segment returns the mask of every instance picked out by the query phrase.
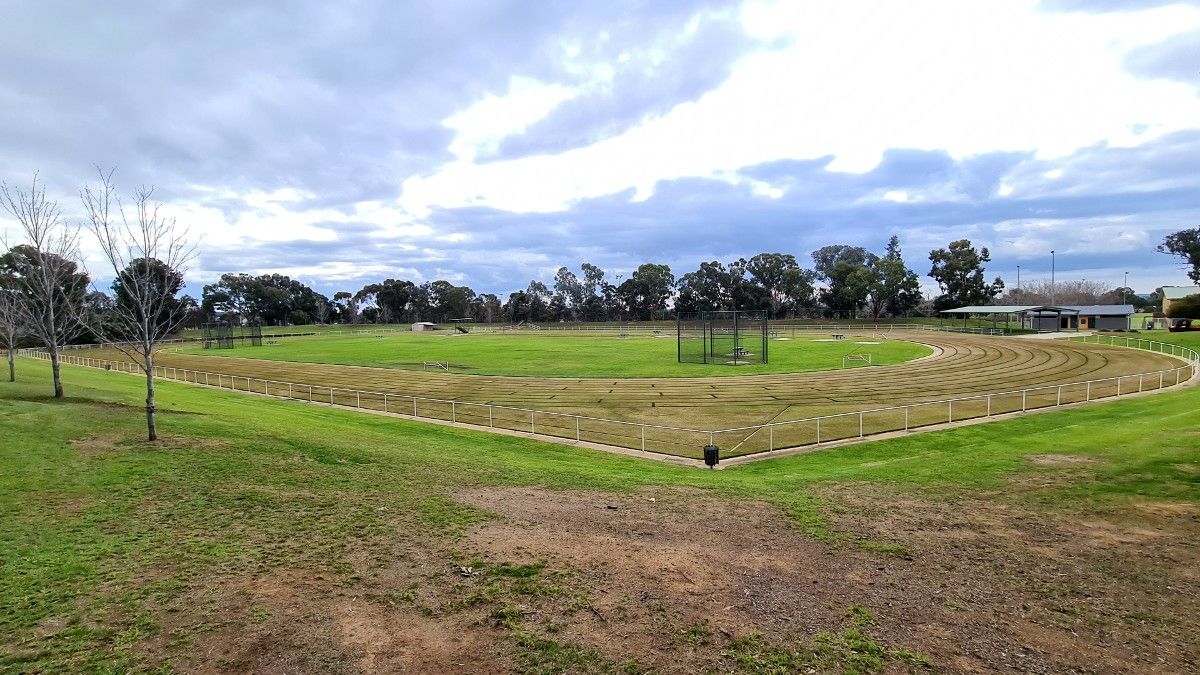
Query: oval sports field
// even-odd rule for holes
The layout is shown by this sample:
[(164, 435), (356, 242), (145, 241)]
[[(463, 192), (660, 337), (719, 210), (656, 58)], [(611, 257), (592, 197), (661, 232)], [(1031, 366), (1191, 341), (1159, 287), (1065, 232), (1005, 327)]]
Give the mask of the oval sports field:
[[(233, 382), (233, 388), (396, 412), (412, 413), (398, 397), (423, 397), (437, 401), (418, 401), (418, 416), (528, 431), (531, 416), (536, 433), (569, 438), (577, 436), (596, 443), (696, 457), (709, 435), (609, 423), (594, 418), (699, 430), (704, 432), (949, 399), (1043, 387), (1037, 392), (996, 396), (958, 403), (949, 410), (951, 420), (994, 414), (1111, 396), (1141, 388), (1157, 389), (1161, 379), (1136, 375), (1178, 368), (1186, 362), (1162, 353), (1074, 341), (985, 336), (932, 331), (893, 331), (885, 339), (925, 344), (932, 352), (928, 356), (896, 365), (775, 374), (692, 377), (583, 378), (480, 375), (228, 356), (217, 350), (194, 354), (168, 348), (159, 355), (158, 366), (191, 371), (184, 379), (230, 387), (228, 376), (266, 380), (263, 384)], [(945, 403), (897, 410), (826, 419), (822, 430), (809, 423), (721, 433), (712, 438), (727, 456), (761, 451), (949, 421)], [(88, 349), (87, 357), (128, 361), (120, 352)], [(867, 331), (847, 334), (847, 340), (877, 341), (882, 336)], [(269, 353), (270, 346), (232, 350), (239, 354)], [(581, 420), (532, 413), (528, 410), (586, 416)], [(594, 335), (591, 339), (619, 345), (614, 335)], [(520, 412), (467, 404), (490, 404), (524, 409)], [(801, 341), (787, 348), (804, 349)], [(654, 339), (635, 335), (628, 340)], [(354, 391), (376, 392), (364, 397)], [(539, 340), (558, 340), (549, 334)]]

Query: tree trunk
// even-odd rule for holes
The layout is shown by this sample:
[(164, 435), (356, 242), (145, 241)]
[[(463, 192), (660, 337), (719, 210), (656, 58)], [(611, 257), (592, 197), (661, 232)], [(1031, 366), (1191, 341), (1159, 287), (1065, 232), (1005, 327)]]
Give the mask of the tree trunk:
[(15, 382), (15, 363), (14, 354), (15, 350), (10, 346), (7, 350), (7, 360), (10, 379), (10, 382)]
[(50, 348), (50, 352), (53, 384), (54, 388), (54, 398), (59, 399), (64, 398), (64, 392), (61, 377), (61, 368), (60, 355), (57, 348)]
[(146, 395), (146, 410), (148, 441), (157, 441), (156, 424), (155, 389), (154, 376), (153, 355), (148, 353), (145, 357)]

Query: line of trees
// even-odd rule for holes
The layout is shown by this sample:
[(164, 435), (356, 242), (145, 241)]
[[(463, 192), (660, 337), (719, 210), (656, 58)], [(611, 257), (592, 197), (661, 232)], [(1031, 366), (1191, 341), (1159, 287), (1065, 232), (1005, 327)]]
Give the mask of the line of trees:
[(915, 311), (922, 301), (918, 275), (904, 263), (898, 237), (893, 236), (881, 256), (860, 247), (830, 246), (812, 252), (813, 268), (802, 268), (794, 255), (769, 251), (728, 263), (709, 261), (677, 278), (667, 264), (643, 263), (627, 277), (612, 278), (601, 268), (585, 261), (577, 271), (560, 266), (549, 285), (537, 279), (503, 299), (443, 280), (420, 283), (396, 278), (369, 284), (356, 291), (338, 291), (330, 298), (285, 275), (224, 274), (218, 281), (204, 286), (199, 311), (188, 321), (201, 322), (215, 318), (258, 321), (266, 324), (440, 322), (466, 317), (481, 322), (529, 322), (647, 320), (669, 318), (673, 313), (724, 309), (763, 310), (773, 317), (865, 314), (870, 317), (903, 316)]
[(10, 381), (15, 381), (14, 350), (25, 340), (46, 350), (49, 357), (55, 399), (65, 398), (61, 374), (61, 351), (84, 336), (114, 346), (139, 363), (145, 371), (147, 439), (157, 440), (154, 358), (160, 342), (176, 331), (187, 316), (188, 303), (179, 296), (187, 266), (195, 258), (195, 245), (173, 219), (160, 214), (160, 204), (153, 201), (153, 188), (137, 188), (128, 203), (123, 203), (113, 182), (113, 171), (99, 171), (98, 185), (84, 187), (80, 194), (87, 229), (95, 238), (102, 257), (113, 269), (112, 296), (91, 287), (91, 280), (81, 261), (79, 239), (84, 227), (63, 221), (58, 202), (48, 198), (36, 172), (27, 190), (0, 182), (0, 207), (19, 227), (18, 241), (0, 240), (6, 252), (0, 256), (0, 333), (7, 353)]
[[(957, 306), (989, 304), (997, 299), (1015, 304), (1043, 304), (1053, 297), (1062, 304), (1148, 303), (1128, 289), (1109, 289), (1096, 282), (1033, 283), (1007, 292), (1001, 279), (986, 280), (987, 248), (977, 249), (966, 239), (929, 252), (930, 275), (941, 291), (932, 301), (922, 298), (918, 275), (904, 261), (898, 237), (892, 236), (880, 254), (855, 246), (830, 245), (811, 252), (812, 267), (802, 267), (795, 255), (770, 251), (730, 262), (706, 261), (677, 278), (667, 264), (644, 263), (624, 279), (585, 261), (577, 272), (559, 267), (550, 286), (536, 279), (504, 299), (441, 279), (423, 283), (393, 278), (328, 297), (285, 275), (226, 274), (204, 287), (201, 302), (181, 295), (186, 269), (197, 253), (185, 230), (160, 213), (151, 188), (136, 189), (126, 204), (120, 199), (110, 172), (99, 171), (99, 181), (80, 192), (86, 226), (65, 223), (57, 202), (47, 198), (36, 173), (27, 189), (0, 183), (0, 207), (18, 226), (17, 239), (0, 239), (0, 346), (5, 347), (10, 381), (15, 379), (14, 350), (23, 344), (39, 345), (49, 353), (55, 397), (64, 397), (59, 364), (62, 348), (75, 342), (98, 341), (118, 346), (146, 369), (148, 437), (155, 438), (155, 397), (153, 371), (155, 347), (179, 328), (217, 319), (278, 324), (441, 321), (463, 318), (486, 322), (644, 320), (668, 318), (672, 313), (727, 309), (763, 310), (776, 319), (789, 316), (894, 317)], [(1200, 282), (1200, 227), (1169, 234), (1156, 250), (1183, 258), (1191, 279)], [(91, 232), (115, 279), (106, 292), (95, 287), (81, 262), (79, 242), (82, 231)]]
[[(257, 320), (267, 324), (437, 322), (460, 318), (492, 323), (669, 319), (672, 314), (725, 309), (766, 310), (772, 318), (808, 316), (881, 318), (907, 316), (967, 305), (985, 305), (998, 301), (1010, 304), (1047, 304), (1053, 298), (1060, 304), (1132, 304), (1140, 309), (1154, 304), (1127, 288), (1111, 288), (1099, 282), (1059, 281), (1052, 294), (1048, 280), (1029, 281), (1021, 289), (1008, 289), (1000, 277), (987, 281), (986, 266), (991, 260), (989, 250), (963, 238), (929, 252), (929, 277), (938, 283), (939, 293), (929, 300), (922, 295), (919, 275), (905, 263), (898, 236), (892, 236), (881, 254), (856, 246), (830, 245), (811, 252), (812, 267), (802, 267), (795, 255), (769, 251), (730, 262), (706, 261), (677, 278), (666, 264), (644, 263), (626, 278), (611, 279), (606, 271), (586, 261), (576, 270), (560, 266), (550, 284), (533, 279), (526, 288), (510, 293), (506, 299), (443, 280), (419, 283), (398, 278), (370, 284), (356, 291), (338, 291), (331, 299), (284, 275), (225, 274), (216, 283), (205, 285), (200, 308), (193, 308), (187, 321), (197, 323), (217, 317)], [(1200, 263), (1199, 228), (1169, 235), (1158, 249), (1184, 257), (1193, 266)]]

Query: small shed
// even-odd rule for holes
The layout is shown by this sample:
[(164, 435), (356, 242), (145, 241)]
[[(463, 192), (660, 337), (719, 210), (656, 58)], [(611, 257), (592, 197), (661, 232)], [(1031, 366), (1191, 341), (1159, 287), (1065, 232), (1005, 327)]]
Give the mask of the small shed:
[(436, 330), (436, 324), (432, 322), (415, 322), (411, 324), (411, 330), (414, 332), (419, 332)]
[(1171, 303), (1193, 295), (1200, 295), (1200, 286), (1165, 286), (1161, 288), (1162, 294), (1162, 312), (1169, 315)]

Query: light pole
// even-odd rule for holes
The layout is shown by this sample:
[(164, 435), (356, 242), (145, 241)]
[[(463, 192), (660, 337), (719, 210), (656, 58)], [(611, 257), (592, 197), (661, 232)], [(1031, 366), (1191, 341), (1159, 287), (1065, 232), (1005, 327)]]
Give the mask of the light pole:
[(1124, 281), (1122, 289), (1122, 305), (1126, 304), (1126, 295), (1128, 287), (1128, 270), (1124, 274)]
[(1017, 265), (1016, 269), (1017, 271), (1017, 284), (1016, 291), (1017, 301), (1020, 301), (1021, 294), (1020, 265)]
[[(621, 272), (616, 274), (617, 284), (616, 289), (617, 289), (614, 293), (614, 304), (619, 303), (620, 299), (619, 290), (622, 276)], [(621, 315), (619, 305), (618, 308), (618, 321), (622, 320), (621, 319)]]
[(1056, 298), (1055, 275), (1055, 251), (1051, 249), (1052, 259), (1051, 291), (1051, 306), (1056, 306)]

